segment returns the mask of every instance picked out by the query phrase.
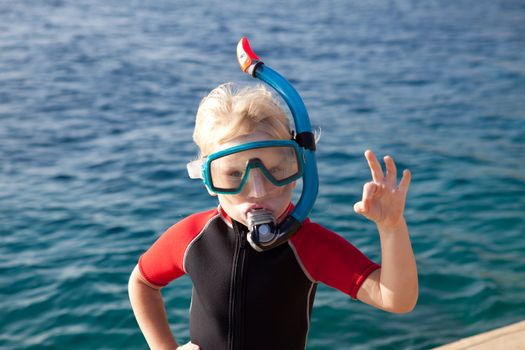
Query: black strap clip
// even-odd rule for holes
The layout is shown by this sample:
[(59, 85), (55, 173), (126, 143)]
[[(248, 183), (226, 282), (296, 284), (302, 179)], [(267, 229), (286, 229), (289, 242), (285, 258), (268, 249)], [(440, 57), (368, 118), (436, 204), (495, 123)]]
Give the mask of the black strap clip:
[(298, 143), (298, 145), (305, 149), (308, 149), (314, 151), (316, 150), (315, 135), (311, 132), (302, 132), (294, 136), (294, 140)]

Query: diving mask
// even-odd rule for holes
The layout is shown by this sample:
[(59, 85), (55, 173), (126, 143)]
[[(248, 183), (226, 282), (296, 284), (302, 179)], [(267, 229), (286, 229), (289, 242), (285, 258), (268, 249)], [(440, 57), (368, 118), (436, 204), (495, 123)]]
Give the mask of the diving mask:
[(242, 191), (249, 177), (251, 170), (259, 169), (269, 182), (276, 186), (283, 186), (300, 178), (303, 174), (304, 164), (303, 152), (296, 142), (291, 140), (270, 140), (252, 142), (238, 145), (221, 150), (201, 159), (188, 163), (187, 167), (190, 178), (201, 178), (210, 191), (217, 194), (237, 194)]

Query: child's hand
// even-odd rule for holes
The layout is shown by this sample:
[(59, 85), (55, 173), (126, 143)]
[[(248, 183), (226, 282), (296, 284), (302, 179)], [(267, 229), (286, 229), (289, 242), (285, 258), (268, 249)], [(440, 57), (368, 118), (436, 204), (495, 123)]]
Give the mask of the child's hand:
[(404, 170), (402, 179), (397, 186), (397, 170), (393, 159), (389, 156), (385, 156), (384, 160), (386, 167), (386, 176), (384, 175), (380, 164), (372, 151), (366, 150), (365, 155), (371, 171), (373, 181), (369, 182), (364, 185), (362, 199), (354, 205), (355, 212), (364, 216), (378, 225), (385, 228), (394, 227), (402, 222), (406, 196), (411, 178), (411, 174), (409, 170)]
[(201, 348), (198, 345), (191, 343), (191, 341), (181, 346), (177, 347), (177, 349), (175, 350), (198, 350)]

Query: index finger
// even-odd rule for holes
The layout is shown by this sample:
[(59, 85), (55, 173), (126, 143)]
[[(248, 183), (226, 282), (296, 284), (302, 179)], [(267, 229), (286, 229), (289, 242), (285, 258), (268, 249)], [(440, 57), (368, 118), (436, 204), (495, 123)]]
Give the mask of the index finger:
[(367, 150), (365, 153), (365, 158), (366, 158), (371, 171), (373, 181), (376, 182), (380, 182), (383, 180), (384, 176), (383, 171), (380, 164), (375, 155), (371, 150)]

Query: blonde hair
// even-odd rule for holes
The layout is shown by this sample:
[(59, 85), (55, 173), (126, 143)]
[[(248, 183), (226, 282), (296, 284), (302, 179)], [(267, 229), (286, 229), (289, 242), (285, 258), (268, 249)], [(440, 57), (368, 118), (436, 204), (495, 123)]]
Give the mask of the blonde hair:
[(261, 84), (240, 89), (236, 89), (232, 83), (226, 83), (212, 90), (200, 103), (196, 116), (196, 123), (193, 135), (193, 139), (200, 150), (200, 156), (207, 156), (219, 145), (239, 136), (259, 132), (264, 132), (276, 139), (291, 139), (290, 121), (281, 107), (279, 102), (267, 88)]

